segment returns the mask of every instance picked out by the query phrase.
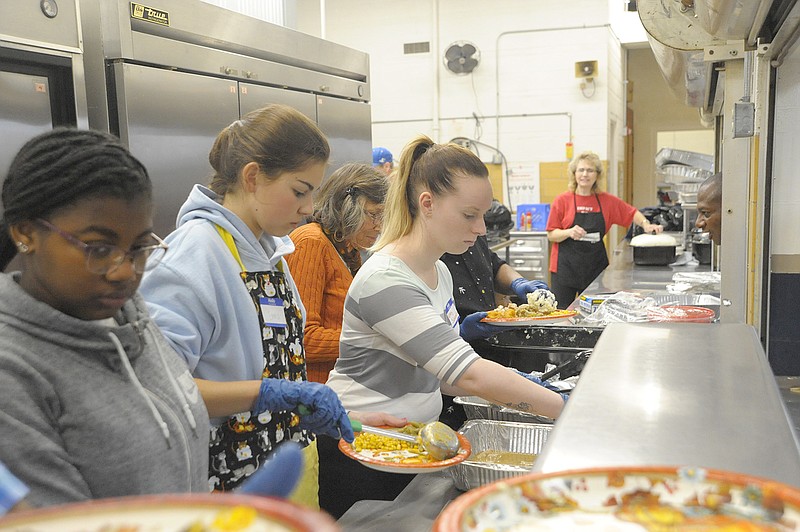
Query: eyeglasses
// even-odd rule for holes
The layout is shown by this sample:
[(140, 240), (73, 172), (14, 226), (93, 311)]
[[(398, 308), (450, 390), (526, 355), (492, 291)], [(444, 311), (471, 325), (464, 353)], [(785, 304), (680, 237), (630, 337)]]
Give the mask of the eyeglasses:
[(383, 215), (383, 211), (376, 212), (372, 212), (367, 210), (368, 211), (365, 211), (366, 216), (370, 218), (373, 224), (377, 225), (382, 223), (384, 214)]
[(127, 260), (131, 260), (135, 273), (140, 274), (159, 263), (168, 249), (168, 245), (154, 233), (150, 233), (150, 237), (155, 240), (157, 244), (138, 247), (127, 251), (115, 246), (107, 244), (88, 244), (80, 240), (75, 236), (62, 230), (45, 220), (37, 219), (36, 221), (47, 229), (58, 234), (67, 241), (83, 251), (86, 257), (86, 265), (89, 272), (102, 275), (112, 272)]
[(578, 168), (576, 171), (576, 173), (597, 173), (597, 170), (593, 168)]

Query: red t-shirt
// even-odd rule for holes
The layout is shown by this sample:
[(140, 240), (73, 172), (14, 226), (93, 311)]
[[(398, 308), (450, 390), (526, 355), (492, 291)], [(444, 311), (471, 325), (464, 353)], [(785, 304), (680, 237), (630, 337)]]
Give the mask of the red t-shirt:
[[(558, 229), (570, 229), (574, 224), (576, 204), (579, 213), (592, 213), (601, 212), (595, 195), (583, 196), (577, 195), (572, 192), (565, 192), (556, 197), (552, 204), (546, 227), (547, 231)], [(613, 195), (605, 192), (599, 192), (598, 195), (605, 222), (607, 234), (614, 224), (625, 226), (630, 226), (637, 209)], [(551, 249), (550, 264), (550, 272), (557, 272), (559, 243), (554, 243)]]

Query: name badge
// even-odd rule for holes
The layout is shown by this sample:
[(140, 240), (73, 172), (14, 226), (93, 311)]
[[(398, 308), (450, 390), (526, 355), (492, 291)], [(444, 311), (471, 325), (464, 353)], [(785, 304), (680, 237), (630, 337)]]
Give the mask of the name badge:
[(446, 305), (445, 312), (448, 319), (450, 323), (453, 328), (457, 327), (459, 323), (459, 316), (453, 299), (451, 298)]
[(264, 297), (260, 297), (259, 302), (265, 326), (285, 328), (286, 326), (286, 319), (283, 300), (279, 298)]

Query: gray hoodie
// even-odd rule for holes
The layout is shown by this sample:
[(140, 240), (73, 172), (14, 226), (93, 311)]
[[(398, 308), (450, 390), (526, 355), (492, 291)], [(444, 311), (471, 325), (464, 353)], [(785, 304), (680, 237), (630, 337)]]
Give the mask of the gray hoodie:
[(117, 327), (70, 317), (31, 297), (14, 281), (14, 274), (0, 274), (0, 460), (31, 489), (29, 500), (33, 505), (49, 505), (98, 498), (153, 493), (207, 491), (208, 414), (185, 364), (171, 348), (149, 318), (139, 295), (129, 300), (115, 318)]

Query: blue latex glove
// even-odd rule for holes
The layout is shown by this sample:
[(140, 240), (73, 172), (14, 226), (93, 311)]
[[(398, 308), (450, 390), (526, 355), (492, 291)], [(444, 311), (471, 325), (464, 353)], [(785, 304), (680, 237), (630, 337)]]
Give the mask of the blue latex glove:
[(538, 289), (542, 289), (549, 290), (548, 285), (542, 281), (534, 280), (528, 280), (521, 277), (512, 281), (510, 287), (515, 294), (521, 301), (523, 303), (527, 303), (527, 294), (533, 292)]
[(303, 457), (301, 447), (293, 442), (284, 442), (269, 457), (269, 459), (251, 476), (245, 481), (237, 493), (285, 498), (292, 492), (300, 478), (303, 468)]
[(559, 393), (565, 403), (569, 399), (569, 394), (560, 393), (560, 390), (555, 386), (546, 381), (543, 381), (536, 376), (511, 368), (515, 372), (519, 375), (534, 383), (544, 387), (549, 390)]
[(460, 325), (460, 335), (465, 341), (470, 342), (475, 340), (488, 338), (502, 331), (503, 327), (480, 321), (487, 316), (487, 312), (477, 312), (466, 316)]
[(295, 382), (282, 379), (264, 378), (261, 383), (260, 391), (254, 407), (254, 412), (258, 414), (264, 411), (276, 412), (283, 411), (298, 411), (303, 405), (299, 426), (318, 434), (323, 434), (336, 438), (342, 438), (351, 443), (354, 439), (354, 434), (345, 410), (336, 393), (330, 388), (320, 383), (308, 382)]

